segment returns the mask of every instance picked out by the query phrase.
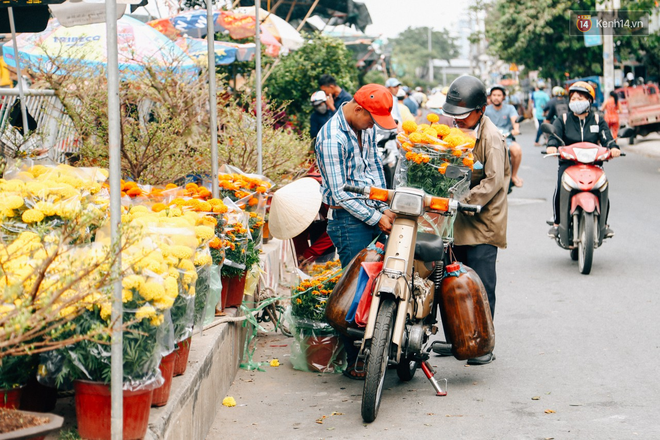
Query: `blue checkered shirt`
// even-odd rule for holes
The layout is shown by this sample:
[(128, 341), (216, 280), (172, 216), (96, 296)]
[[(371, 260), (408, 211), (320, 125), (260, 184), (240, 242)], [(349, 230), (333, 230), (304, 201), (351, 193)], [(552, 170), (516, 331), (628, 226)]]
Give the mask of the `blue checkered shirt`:
[(322, 186), (323, 202), (331, 206), (340, 206), (349, 212), (353, 216), (370, 225), (376, 225), (379, 221), (383, 212), (388, 206), (378, 202), (352, 199), (356, 194), (344, 192), (342, 187), (346, 184), (363, 187), (370, 186), (386, 188), (385, 178), (383, 172), (382, 164), (377, 152), (374, 128), (362, 131), (362, 152), (359, 146), (357, 136), (344, 118), (343, 105), (323, 127), (317, 136), (315, 145), (316, 161), (322, 177)]

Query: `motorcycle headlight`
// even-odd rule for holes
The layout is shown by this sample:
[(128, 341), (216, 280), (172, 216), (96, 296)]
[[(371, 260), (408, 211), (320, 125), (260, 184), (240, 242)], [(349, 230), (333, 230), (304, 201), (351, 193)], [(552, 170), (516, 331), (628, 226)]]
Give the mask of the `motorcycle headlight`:
[(584, 163), (592, 163), (596, 161), (596, 157), (598, 152), (598, 148), (575, 148), (574, 151), (577, 161)]
[(404, 215), (419, 216), (423, 214), (424, 210), (423, 196), (421, 195), (397, 191), (394, 196), (390, 206), (391, 210), (395, 213)]
[(567, 191), (571, 191), (573, 189), (579, 189), (579, 187), (577, 183), (566, 173), (565, 172), (562, 176), (562, 183), (564, 187)]

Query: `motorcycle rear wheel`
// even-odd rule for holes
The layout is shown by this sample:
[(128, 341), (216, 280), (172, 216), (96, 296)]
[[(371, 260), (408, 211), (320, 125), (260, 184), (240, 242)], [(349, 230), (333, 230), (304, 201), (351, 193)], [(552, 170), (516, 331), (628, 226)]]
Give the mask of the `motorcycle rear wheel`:
[(366, 375), (362, 399), (361, 412), (364, 422), (371, 423), (376, 419), (381, 401), (383, 385), (388, 364), (395, 316), (396, 305), (393, 299), (384, 299), (381, 303), (376, 320), (371, 345), (366, 363)]
[(593, 260), (593, 255), (595, 247), (596, 224), (597, 218), (593, 213), (583, 212), (580, 218), (579, 233), (580, 240), (578, 247), (578, 265), (580, 273), (585, 275), (590, 273)]

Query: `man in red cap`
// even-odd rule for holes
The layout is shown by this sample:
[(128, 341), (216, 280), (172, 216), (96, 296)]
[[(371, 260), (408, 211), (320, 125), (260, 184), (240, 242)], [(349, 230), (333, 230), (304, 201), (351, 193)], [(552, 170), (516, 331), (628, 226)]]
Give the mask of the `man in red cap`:
[[(327, 232), (335, 246), (339, 255), (342, 267), (346, 267), (355, 256), (372, 242), (381, 232), (389, 234), (395, 216), (386, 204), (369, 200), (354, 199), (357, 195), (343, 191), (344, 185), (386, 187), (382, 164), (377, 152), (374, 125), (386, 130), (396, 129), (397, 125), (391, 115), (393, 104), (392, 94), (382, 85), (368, 84), (358, 90), (351, 101), (342, 105), (335, 114), (323, 127), (317, 136), (315, 147), (317, 165), (322, 177), (323, 202), (329, 206)], [(354, 379), (364, 379), (363, 367), (356, 365), (358, 349), (347, 339), (344, 344), (347, 354), (349, 367), (344, 374)]]

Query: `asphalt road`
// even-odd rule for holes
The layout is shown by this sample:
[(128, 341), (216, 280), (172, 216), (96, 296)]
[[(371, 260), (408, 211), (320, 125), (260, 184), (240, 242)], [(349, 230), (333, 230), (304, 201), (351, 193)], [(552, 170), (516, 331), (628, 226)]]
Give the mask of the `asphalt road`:
[(508, 249), (500, 251), (498, 263), (498, 299), (495, 319), (497, 360), (488, 366), (468, 367), (453, 358), (433, 357), (431, 361), (438, 371), (437, 377), (448, 379), (448, 396), (438, 398), (420, 370), (411, 382), (401, 383), (392, 369), (388, 374), (378, 420), (366, 426), (360, 416), (362, 382), (352, 381), (340, 375), (321, 375), (293, 370), (289, 361), (289, 338), (261, 335), (255, 355), (256, 360), (280, 359), (281, 367), (265, 367), (265, 373), (241, 370), (228, 394), (235, 398), (239, 406), (220, 409), (208, 439), (235, 438), (246, 439), (269, 438), (281, 439), (358, 438), (396, 439), (429, 436), (448, 439), (660, 439), (658, 366), (660, 362), (660, 260), (657, 249), (660, 242), (659, 161), (634, 153), (606, 164), (612, 204), (610, 223), (617, 235), (596, 250), (591, 275), (580, 275), (575, 261), (546, 236), (556, 173), (556, 159), (544, 159), (533, 145), (531, 124), (524, 124), (520, 139), (524, 154), (521, 175), (525, 185), (509, 195)]

